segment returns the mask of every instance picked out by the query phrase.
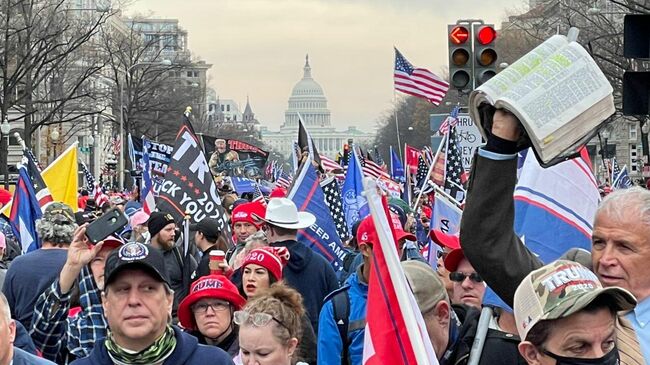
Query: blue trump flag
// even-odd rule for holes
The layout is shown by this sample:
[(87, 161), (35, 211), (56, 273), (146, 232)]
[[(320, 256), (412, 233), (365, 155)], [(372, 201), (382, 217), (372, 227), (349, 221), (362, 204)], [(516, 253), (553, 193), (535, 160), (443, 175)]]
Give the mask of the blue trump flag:
[(20, 242), (23, 254), (40, 248), (40, 241), (36, 233), (35, 220), (42, 218), (42, 212), (31, 181), (27, 172), (27, 168), (23, 164), (19, 169), (19, 178), (17, 182), (10, 214), (10, 223), (14, 234)]
[(352, 232), (352, 227), (354, 223), (362, 219), (369, 214), (369, 207), (366, 199), (362, 194), (363, 190), (362, 179), (363, 178), (362, 169), (354, 148), (350, 151), (351, 156), (342, 190), (342, 198), (343, 208), (349, 232)]
[(398, 155), (395, 151), (392, 146), (390, 146), (391, 162), (391, 177), (396, 181), (401, 182), (405, 181), (404, 169), (400, 159)]
[(296, 205), (299, 211), (308, 212), (312, 214), (316, 217), (316, 221), (312, 226), (298, 231), (297, 241), (301, 242), (323, 256), (329, 261), (335, 271), (340, 271), (343, 267), (341, 259), (345, 252), (329, 209), (325, 202), (325, 198), (320, 183), (318, 176), (311, 163), (303, 163), (300, 168), (291, 189), (288, 193), (288, 198), (292, 200)]

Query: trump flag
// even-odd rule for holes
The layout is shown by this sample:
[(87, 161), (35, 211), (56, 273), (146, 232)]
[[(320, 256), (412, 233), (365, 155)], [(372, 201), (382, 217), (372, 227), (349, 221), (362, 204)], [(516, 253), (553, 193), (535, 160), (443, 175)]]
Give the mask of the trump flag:
[(294, 184), (288, 194), (288, 198), (294, 202), (299, 211), (309, 212), (316, 217), (316, 222), (311, 226), (298, 231), (297, 241), (301, 242), (323, 256), (331, 264), (335, 271), (337, 271), (343, 268), (341, 258), (344, 254), (343, 247), (333, 219), (329, 209), (325, 202), (325, 197), (316, 171), (311, 163), (307, 162), (302, 164), (294, 180)]

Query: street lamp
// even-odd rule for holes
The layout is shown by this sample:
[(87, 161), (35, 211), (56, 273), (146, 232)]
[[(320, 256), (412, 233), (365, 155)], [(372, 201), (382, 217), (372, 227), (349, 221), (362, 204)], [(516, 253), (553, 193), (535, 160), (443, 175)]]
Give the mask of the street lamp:
[(4, 188), (9, 190), (8, 154), (9, 141), (8, 140), (11, 127), (6, 116), (4, 120), (0, 126), (0, 144), (2, 145), (2, 149), (0, 149), (0, 153), (2, 157), (0, 161), (1, 168), (4, 176)]
[(133, 65), (126, 69), (124, 77), (124, 82), (120, 82), (120, 91), (119, 95), (120, 103), (120, 108), (119, 112), (120, 120), (120, 133), (119, 137), (120, 143), (119, 162), (118, 166), (119, 184), (119, 188), (122, 189), (124, 188), (124, 144), (124, 117), (123, 110), (124, 112), (123, 88), (125, 82), (128, 74), (133, 70), (138, 67), (145, 66), (171, 66), (172, 62), (167, 59), (157, 62), (140, 62)]

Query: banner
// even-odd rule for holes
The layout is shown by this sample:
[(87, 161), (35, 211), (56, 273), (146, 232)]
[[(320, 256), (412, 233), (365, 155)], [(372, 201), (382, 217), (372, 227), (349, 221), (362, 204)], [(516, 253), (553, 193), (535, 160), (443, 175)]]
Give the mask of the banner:
[(77, 211), (78, 201), (77, 203), (78, 191), (78, 156), (77, 158), (78, 142), (71, 145), (48, 166), (40, 173), (51, 194), (54, 201), (62, 202), (69, 206), (73, 211)]
[(227, 223), (215, 183), (211, 174), (204, 154), (200, 147), (198, 139), (187, 119), (182, 124), (175, 141), (174, 150), (156, 201), (156, 206), (160, 211), (170, 213), (174, 216), (176, 223), (180, 225), (185, 215), (189, 213), (191, 223), (196, 223), (206, 218), (212, 218), (218, 221), (221, 232), (226, 233), (226, 237), (230, 237), (230, 227)]
[(135, 138), (129, 134), (129, 154), (131, 161), (134, 170), (142, 172), (145, 165), (143, 158), (143, 145), (146, 140), (148, 145), (150, 172), (153, 175), (164, 176), (171, 158), (173, 150), (173, 146), (149, 140), (144, 137), (140, 138)]
[(224, 173), (229, 176), (234, 177), (244, 177), (252, 179), (259, 179), (264, 177), (264, 169), (270, 152), (245, 142), (233, 139), (216, 138), (211, 136), (201, 135), (205, 155), (208, 159), (210, 169), (214, 175)]
[(335, 272), (343, 269), (342, 258), (345, 254), (336, 226), (329, 209), (325, 202), (324, 194), (320, 184), (318, 176), (311, 163), (303, 163), (291, 189), (288, 193), (288, 198), (292, 200), (296, 205), (299, 211), (309, 212), (316, 217), (316, 221), (312, 226), (298, 231), (297, 241), (301, 242), (323, 256), (332, 266)]

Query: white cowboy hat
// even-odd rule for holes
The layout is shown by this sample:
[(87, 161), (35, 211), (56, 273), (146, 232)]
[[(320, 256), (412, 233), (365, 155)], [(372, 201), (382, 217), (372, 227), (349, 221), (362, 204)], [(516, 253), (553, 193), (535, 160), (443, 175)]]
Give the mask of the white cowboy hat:
[(273, 198), (268, 201), (265, 217), (261, 217), (256, 214), (253, 214), (254, 218), (271, 225), (289, 229), (300, 229), (308, 227), (315, 223), (316, 219), (313, 214), (306, 212), (299, 212), (295, 204), (289, 198)]

